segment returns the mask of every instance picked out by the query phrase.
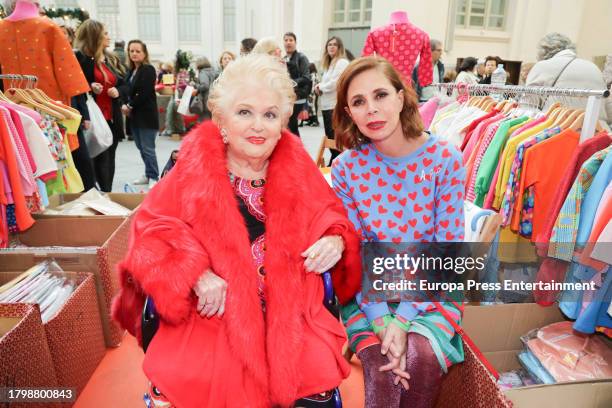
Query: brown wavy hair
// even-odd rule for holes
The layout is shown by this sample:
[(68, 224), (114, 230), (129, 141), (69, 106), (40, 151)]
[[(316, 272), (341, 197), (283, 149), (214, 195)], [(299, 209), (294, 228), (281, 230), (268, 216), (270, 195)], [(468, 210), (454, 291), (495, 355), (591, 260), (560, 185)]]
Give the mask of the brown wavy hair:
[(357, 126), (345, 110), (348, 105), (348, 88), (355, 77), (364, 72), (375, 69), (382, 73), (390, 82), (397, 92), (404, 91), (404, 103), (400, 115), (400, 121), (405, 139), (416, 138), (422, 134), (424, 127), (418, 109), (418, 104), (416, 94), (412, 87), (403, 82), (399, 73), (386, 59), (379, 57), (364, 57), (353, 60), (340, 76), (337, 85), (337, 102), (333, 114), (333, 125), (335, 130), (337, 147), (341, 150), (354, 148), (370, 141), (367, 137), (361, 133)]

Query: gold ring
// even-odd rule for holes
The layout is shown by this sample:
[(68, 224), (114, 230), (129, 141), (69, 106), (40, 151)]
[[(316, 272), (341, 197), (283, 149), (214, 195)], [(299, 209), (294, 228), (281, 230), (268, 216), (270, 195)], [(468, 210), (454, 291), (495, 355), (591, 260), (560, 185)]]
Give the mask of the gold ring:
[(311, 253), (310, 256), (311, 259), (314, 259), (319, 255), (315, 253)]

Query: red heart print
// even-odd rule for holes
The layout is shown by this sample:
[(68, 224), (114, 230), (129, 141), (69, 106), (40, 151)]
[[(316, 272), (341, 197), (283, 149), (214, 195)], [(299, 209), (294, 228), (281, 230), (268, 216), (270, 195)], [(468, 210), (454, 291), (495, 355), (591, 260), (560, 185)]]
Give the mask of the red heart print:
[(419, 175), (415, 175), (414, 178), (414, 183), (417, 184), (421, 183), (422, 180)]
[(426, 215), (423, 215), (423, 220), (425, 224), (427, 224), (431, 221), (431, 217)]
[(359, 176), (357, 174), (353, 173), (351, 174), (351, 178), (354, 182), (355, 181), (359, 179)]
[(369, 155), (369, 150), (368, 148), (364, 148), (363, 147), (362, 152), (365, 156)]
[(442, 200), (443, 200), (447, 202), (450, 200), (451, 196), (451, 194), (449, 193), (441, 196)]
[(388, 220), (387, 223), (389, 228), (392, 228), (396, 226), (397, 224), (398, 223), (391, 221), (393, 220)]
[(421, 239), (423, 236), (423, 234), (418, 231), (414, 231), (414, 236), (415, 240)]
[(412, 164), (407, 166), (408, 170), (412, 171), (410, 172), (415, 172), (418, 166), (417, 162)]
[(423, 207), (419, 206), (416, 202), (413, 207), (413, 210), (416, 212), (421, 212), (423, 209)]
[(400, 183), (396, 184), (393, 184), (393, 188), (397, 191), (399, 192), (401, 189), (402, 184)]
[(379, 178), (378, 181), (378, 186), (383, 187), (387, 185), (388, 183), (381, 178)]
[(448, 176), (450, 174), (448, 169), (446, 169), (444, 175), (444, 176)]
[(369, 180), (371, 175), (370, 173), (364, 173), (361, 175), (364, 179)]
[(423, 161), (424, 166), (427, 167), (434, 161), (428, 158), (424, 158)]
[(395, 171), (390, 167), (386, 167), (386, 172), (387, 170), (388, 175), (390, 175), (394, 174)]
[(361, 158), (359, 158), (358, 163), (359, 161), (359, 165), (363, 167), (364, 166), (367, 164), (367, 160), (365, 160)]
[(347, 185), (345, 182), (341, 182), (339, 185), (341, 189), (344, 189), (342, 190), (346, 189)]
[(441, 220), (439, 224), (445, 229), (448, 228), (449, 224), (449, 220), (443, 220), (442, 222)]
[(380, 167), (375, 167), (371, 170), (375, 175), (379, 175), (380, 171)]
[(358, 156), (359, 154), (356, 150), (352, 150), (350, 156), (352, 158), (354, 158)]
[(393, 239), (392, 237), (392, 242), (396, 244), (397, 244), (401, 243), (402, 239), (401, 237), (394, 237)]
[(354, 163), (348, 162), (350, 163), (346, 163), (347, 167), (351, 170), (353, 169), (354, 165)]
[(435, 144), (431, 146), (426, 149), (428, 153), (433, 154), (437, 150), (437, 146)]
[(378, 209), (379, 213), (384, 214), (388, 212), (388, 211), (384, 206), (380, 205), (379, 204)]
[(368, 191), (369, 189), (370, 188), (366, 185), (360, 184), (359, 187), (361, 192), (364, 193)]
[(399, 229), (401, 232), (406, 233), (408, 228), (408, 225), (402, 225), (404, 226), (400, 226)]
[(372, 226), (370, 225), (366, 225), (366, 230), (369, 232), (373, 231), (372, 230)]
[(404, 198), (398, 201), (401, 206), (405, 206), (407, 202), (407, 198)]
[(355, 187), (353, 185), (351, 188), (350, 186), (349, 192), (351, 196), (353, 196), (355, 191)]
[(372, 223), (376, 228), (380, 228), (380, 227), (382, 224), (382, 220), (379, 219), (377, 220), (372, 221)]
[(449, 241), (453, 240), (455, 238), (454, 234), (453, 234), (449, 231), (447, 231), (446, 234), (445, 238)]
[(461, 223), (460, 219), (458, 217), (456, 220), (455, 218), (455, 223), (456, 227), (459, 227)]
[(451, 186), (454, 186), (461, 183), (461, 181), (453, 177), (451, 181)]
[(416, 219), (412, 219), (408, 221), (409, 225), (413, 227), (413, 228), (416, 227), (418, 221)]
[(380, 241), (384, 241), (387, 237), (382, 231), (379, 231), (377, 234), (378, 238)]
[(403, 214), (403, 210), (396, 210), (398, 211), (394, 211), (393, 213), (398, 219), (402, 219), (401, 218)]
[(389, 194), (388, 195), (388, 200), (389, 202), (393, 202), (397, 200), (397, 197), (395, 195)]
[(408, 194), (408, 197), (413, 201), (415, 200), (417, 196), (417, 192), (413, 192)]
[(434, 203), (433, 202), (429, 202), (431, 203), (426, 204), (426, 208), (431, 211), (433, 210)]
[(341, 169), (339, 172), (340, 176), (345, 177), (346, 174), (344, 169)]
[(455, 212), (455, 209), (452, 205), (448, 205), (446, 209), (446, 212), (450, 214), (451, 214)]
[(458, 200), (461, 200), (463, 197), (463, 192), (459, 191), (457, 193)]
[(368, 218), (369, 217), (369, 213), (364, 211), (361, 211), (359, 212), (361, 217), (364, 219)]
[(423, 189), (422, 190), (424, 195), (427, 196), (431, 193), (431, 189), (427, 188), (428, 187), (423, 187)]
[(377, 155), (375, 155), (375, 157), (378, 162), (382, 162), (383, 160), (383, 158), (381, 156)]
[(428, 235), (432, 235), (434, 231), (434, 227), (432, 227), (424, 232)]
[(378, 202), (380, 202), (381, 198), (382, 198), (382, 194), (378, 193), (380, 194), (376, 194), (372, 195), (372, 198)]
[(398, 177), (402, 179), (404, 179), (405, 178), (407, 173), (405, 169), (403, 170), (402, 171), (397, 173)]
[(357, 206), (356, 203), (352, 202), (348, 204), (348, 207), (353, 210), (355, 210)]
[(459, 170), (460, 166), (459, 162), (457, 161), (455, 161), (453, 168), (454, 172), (455, 171)]
[(444, 149), (443, 154), (442, 152), (442, 157), (445, 158), (451, 157), (451, 153), (447, 150), (449, 149)]
[(371, 199), (365, 199), (363, 200), (362, 201), (362, 202), (365, 206), (369, 208), (371, 204)]

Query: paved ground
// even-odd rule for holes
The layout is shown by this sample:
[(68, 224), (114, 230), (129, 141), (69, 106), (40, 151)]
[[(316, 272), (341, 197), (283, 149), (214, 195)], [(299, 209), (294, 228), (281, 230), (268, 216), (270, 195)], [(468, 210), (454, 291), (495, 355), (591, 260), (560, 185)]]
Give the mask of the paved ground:
[[(116, 156), (116, 171), (113, 186), (113, 192), (123, 192), (125, 185), (140, 177), (144, 172), (144, 165), (137, 149), (133, 141), (125, 140), (119, 143)], [(323, 136), (323, 132), (322, 119), (320, 119), (321, 126), (317, 127), (311, 127), (305, 126), (300, 128), (301, 136), (307, 150), (314, 159)], [(180, 148), (180, 142), (171, 140), (167, 137), (162, 136), (158, 136), (156, 144), (157, 159), (160, 171), (160, 173), (169, 158), (172, 150)], [(329, 153), (326, 151), (326, 160), (329, 160)], [(143, 186), (133, 186), (138, 187), (138, 191), (142, 190)]]

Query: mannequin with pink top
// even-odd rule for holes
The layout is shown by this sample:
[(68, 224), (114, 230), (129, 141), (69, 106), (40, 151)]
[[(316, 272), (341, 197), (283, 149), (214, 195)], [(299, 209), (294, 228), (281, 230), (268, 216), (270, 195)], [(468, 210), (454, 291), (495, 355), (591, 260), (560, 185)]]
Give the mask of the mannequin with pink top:
[(420, 56), (420, 62), (418, 70), (419, 83), (423, 86), (431, 84), (433, 80), (433, 65), (431, 61), (431, 51), (429, 37), (427, 33), (410, 22), (405, 11), (398, 10), (391, 13), (389, 23), (384, 26), (372, 29), (368, 35), (361, 56), (376, 55), (385, 58), (401, 73), (404, 80), (408, 85), (412, 83), (411, 76), (418, 57)]
[(12, 21), (18, 21), (38, 17), (39, 15), (39, 10), (38, 5), (31, 0), (17, 0), (14, 11), (7, 17), (7, 20)]

